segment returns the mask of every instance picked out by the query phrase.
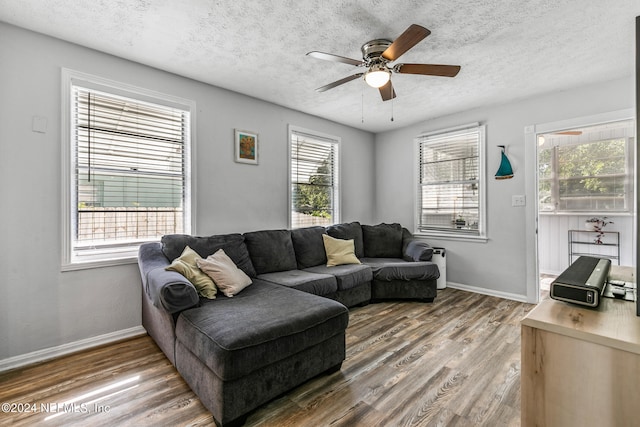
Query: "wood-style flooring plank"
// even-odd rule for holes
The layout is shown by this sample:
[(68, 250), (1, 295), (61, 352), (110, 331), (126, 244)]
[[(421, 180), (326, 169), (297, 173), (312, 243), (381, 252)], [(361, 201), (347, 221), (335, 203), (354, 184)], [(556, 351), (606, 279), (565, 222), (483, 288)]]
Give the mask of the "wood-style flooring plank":
[[(246, 427), (351, 426), (518, 426), (520, 419), (520, 321), (533, 306), (528, 304), (451, 289), (440, 290), (434, 303), (389, 301), (351, 309), (349, 326), (346, 333), (347, 357), (340, 372), (318, 376), (259, 408), (249, 415)], [(211, 415), (148, 336), (143, 336), (0, 374), (0, 402), (14, 403), (15, 412), (0, 412), (0, 425), (31, 426), (35, 425), (58, 426), (211, 426), (213, 422)]]

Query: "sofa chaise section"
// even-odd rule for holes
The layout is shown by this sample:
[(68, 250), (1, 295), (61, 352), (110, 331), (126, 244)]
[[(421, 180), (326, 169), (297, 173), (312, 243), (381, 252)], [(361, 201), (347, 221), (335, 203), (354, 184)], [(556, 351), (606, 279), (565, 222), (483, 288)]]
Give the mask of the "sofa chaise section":
[(348, 321), (348, 311), (343, 305), (329, 299), (266, 282), (255, 278), (253, 284), (232, 298), (221, 296), (214, 300), (205, 301), (198, 307), (184, 311), (178, 319), (176, 327), (176, 368), (220, 424), (241, 423), (249, 410), (255, 408), (313, 377), (324, 372), (338, 371), (345, 356), (345, 331)]
[[(217, 425), (222, 426), (242, 425), (249, 411), (323, 372), (332, 372), (339, 368), (345, 357), (345, 332), (348, 321), (348, 309), (338, 302), (258, 279), (241, 234), (204, 237), (177, 235), (164, 236), (161, 243), (148, 243), (141, 246), (138, 257), (143, 289), (143, 326), (203, 403), (211, 412)], [(174, 271), (165, 271), (173, 256), (179, 256), (186, 246), (196, 248), (199, 255), (205, 257), (222, 248), (237, 266), (252, 278), (252, 284), (231, 298), (219, 293), (215, 299), (199, 298), (195, 287), (185, 278)]]

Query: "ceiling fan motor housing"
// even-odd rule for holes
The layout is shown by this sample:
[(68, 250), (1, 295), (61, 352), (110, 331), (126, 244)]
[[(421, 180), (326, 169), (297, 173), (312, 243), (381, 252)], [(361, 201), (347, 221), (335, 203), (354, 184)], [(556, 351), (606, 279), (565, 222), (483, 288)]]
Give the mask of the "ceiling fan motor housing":
[(383, 59), (381, 55), (392, 43), (392, 41), (385, 39), (376, 39), (366, 43), (362, 45), (361, 49), (365, 63), (368, 67), (371, 63), (379, 62)]

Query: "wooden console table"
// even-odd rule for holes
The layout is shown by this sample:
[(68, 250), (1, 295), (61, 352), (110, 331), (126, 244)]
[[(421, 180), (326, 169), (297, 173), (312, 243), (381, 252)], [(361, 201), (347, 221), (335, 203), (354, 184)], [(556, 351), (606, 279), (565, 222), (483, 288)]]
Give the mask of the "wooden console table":
[(636, 317), (636, 306), (634, 302), (604, 298), (599, 309), (591, 309), (550, 299), (543, 299), (521, 322), (522, 357), (521, 364), (521, 426), (581, 426), (623, 426), (640, 425), (640, 317)]

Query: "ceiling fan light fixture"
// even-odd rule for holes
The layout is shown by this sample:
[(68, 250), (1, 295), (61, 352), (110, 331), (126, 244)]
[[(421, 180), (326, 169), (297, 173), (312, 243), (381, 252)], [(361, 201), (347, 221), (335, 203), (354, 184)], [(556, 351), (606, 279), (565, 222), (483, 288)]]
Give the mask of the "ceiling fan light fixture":
[(391, 73), (388, 70), (381, 66), (373, 67), (365, 73), (364, 79), (368, 85), (374, 88), (379, 88), (385, 85), (389, 82)]

